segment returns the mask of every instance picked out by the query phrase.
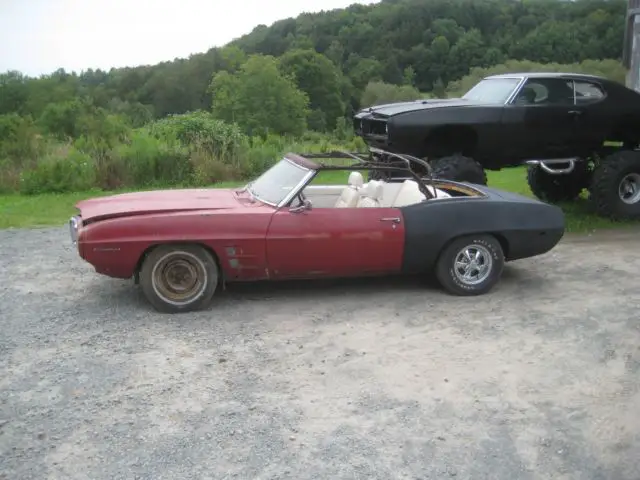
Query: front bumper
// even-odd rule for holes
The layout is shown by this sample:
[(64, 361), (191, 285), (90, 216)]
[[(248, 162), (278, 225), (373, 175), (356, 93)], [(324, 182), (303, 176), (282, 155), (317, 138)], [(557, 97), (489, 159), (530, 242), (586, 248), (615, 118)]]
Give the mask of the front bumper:
[(69, 226), (71, 241), (73, 245), (77, 245), (79, 234), (79, 230), (82, 224), (82, 220), (80, 216), (76, 215), (71, 217), (69, 221)]

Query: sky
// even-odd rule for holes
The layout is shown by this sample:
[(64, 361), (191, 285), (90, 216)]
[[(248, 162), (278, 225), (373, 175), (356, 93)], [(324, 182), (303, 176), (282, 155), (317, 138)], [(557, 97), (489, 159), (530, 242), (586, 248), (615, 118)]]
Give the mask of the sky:
[(153, 64), (206, 51), (215, 46), (220, 46), (250, 31), (259, 24), (269, 25), (278, 20), (296, 16), (301, 13), (342, 8), (354, 3), (371, 4), (374, 0), (0, 0), (0, 71), (17, 70), (30, 76), (46, 74), (63, 67), (67, 72), (93, 69)]

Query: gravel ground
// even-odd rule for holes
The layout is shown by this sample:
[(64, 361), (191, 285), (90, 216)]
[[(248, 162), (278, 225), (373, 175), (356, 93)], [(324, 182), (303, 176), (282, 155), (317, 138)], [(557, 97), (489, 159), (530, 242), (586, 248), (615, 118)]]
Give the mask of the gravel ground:
[(315, 284), (298, 291), (295, 284), (231, 286), (208, 311), (175, 317), (152, 312), (133, 283), (100, 277), (72, 251), (65, 228), (56, 229), (0, 231), (0, 476), (5, 480), (49, 479), (387, 479), (640, 479), (640, 308), (638, 234), (569, 239), (544, 257), (509, 264), (499, 287), (490, 295), (474, 299), (450, 297), (413, 279), (381, 279)]

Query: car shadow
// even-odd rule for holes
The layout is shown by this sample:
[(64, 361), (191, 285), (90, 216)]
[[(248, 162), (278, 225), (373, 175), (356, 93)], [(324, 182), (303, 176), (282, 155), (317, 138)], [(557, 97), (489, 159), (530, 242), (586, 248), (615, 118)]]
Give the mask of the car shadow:
[(421, 291), (427, 287), (438, 288), (438, 283), (431, 283), (423, 277), (417, 276), (386, 276), (384, 277), (364, 277), (325, 279), (265, 281), (245, 283), (231, 283), (226, 285), (224, 289), (219, 289), (216, 294), (218, 302), (228, 299), (238, 300), (244, 298), (296, 298), (301, 299), (322, 297), (326, 299), (348, 295), (357, 295), (373, 296), (386, 292), (393, 291), (406, 293)]
[[(351, 300), (374, 301), (389, 301), (389, 293), (399, 295), (398, 300), (403, 297), (422, 296), (430, 301), (445, 302), (464, 299), (464, 297), (451, 296), (440, 286), (434, 275), (409, 275), (405, 276), (361, 277), (352, 278), (272, 281), (265, 281), (245, 283), (230, 283), (216, 292), (213, 304), (204, 311), (227, 307), (236, 307), (240, 304), (249, 303), (254, 307), (262, 303), (266, 305), (273, 301), (326, 302), (340, 301), (347, 295)], [(128, 309), (151, 312), (156, 312), (147, 302), (139, 285), (135, 285), (130, 281), (107, 279), (96, 279), (88, 289), (96, 291), (91, 296), (101, 309), (108, 311), (112, 309)], [(502, 279), (489, 294), (510, 295), (519, 292), (524, 288), (533, 295), (546, 281), (536, 273), (517, 265), (506, 264), (504, 269)]]

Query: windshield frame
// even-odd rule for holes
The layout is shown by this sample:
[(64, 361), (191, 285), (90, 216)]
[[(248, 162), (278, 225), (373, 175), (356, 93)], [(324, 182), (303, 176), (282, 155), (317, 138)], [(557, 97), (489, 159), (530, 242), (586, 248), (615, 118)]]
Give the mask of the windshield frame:
[(510, 103), (517, 94), (525, 82), (526, 78), (525, 76), (517, 75), (511, 76), (485, 77), (479, 81), (464, 94), (461, 98), (465, 100), (473, 101), (485, 104), (486, 103), (468, 97), (467, 95), (483, 83), (486, 84), (490, 82), (497, 82), (505, 80), (518, 81), (507, 96), (506, 96), (502, 102), (486, 102), (487, 105), (506, 105)]
[[(316, 174), (317, 170), (302, 165), (284, 155), (280, 160), (275, 163), (268, 169), (255, 179), (247, 184), (244, 188), (254, 199), (260, 202), (276, 208), (280, 208), (287, 205), (298, 193)], [(292, 166), (305, 172), (305, 173), (297, 184), (295, 184), (276, 204), (270, 199), (266, 199), (257, 194), (253, 188), (255, 183), (269, 174), (273, 169), (284, 162), (288, 163)]]

